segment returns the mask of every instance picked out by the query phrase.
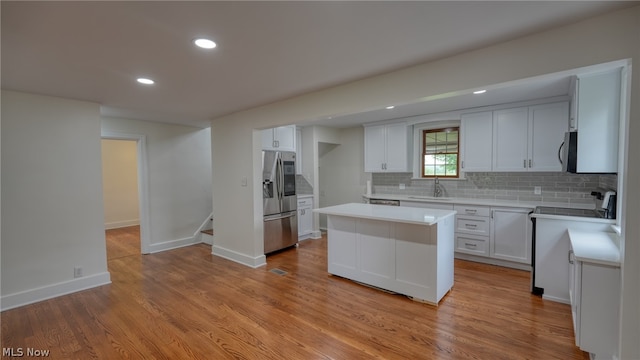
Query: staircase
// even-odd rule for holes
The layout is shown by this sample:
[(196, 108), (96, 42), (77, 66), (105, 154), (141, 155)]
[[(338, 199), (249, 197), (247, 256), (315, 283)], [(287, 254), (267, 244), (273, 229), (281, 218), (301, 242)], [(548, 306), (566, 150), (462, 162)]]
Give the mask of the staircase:
[(200, 239), (202, 243), (207, 243), (205, 244), (213, 245), (213, 240), (214, 232), (212, 228), (212, 223), (213, 219), (210, 215), (209, 218), (201, 225), (200, 229), (202, 229), (199, 234)]
[(214, 233), (213, 229), (207, 229), (201, 231), (201, 236), (202, 242), (211, 245), (213, 245), (213, 237)]

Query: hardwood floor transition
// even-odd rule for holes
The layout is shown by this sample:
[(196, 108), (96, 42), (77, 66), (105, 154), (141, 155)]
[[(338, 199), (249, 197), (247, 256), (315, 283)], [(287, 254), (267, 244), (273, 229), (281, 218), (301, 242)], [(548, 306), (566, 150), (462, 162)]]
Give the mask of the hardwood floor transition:
[[(412, 301), (403, 296), (386, 293), (326, 273), (326, 239), (301, 241), (301, 246), (268, 256), (268, 266), (254, 269), (211, 255), (211, 246), (202, 244), (149, 255), (137, 254), (115, 257), (108, 261), (112, 284), (2, 312), (2, 347), (48, 349), (54, 359), (426, 359), (588, 359), (587, 355), (574, 345), (570, 309), (568, 305), (544, 301), (529, 294), (529, 273), (521, 271), (459, 260), (455, 261), (455, 283), (453, 289), (441, 302), (439, 307)], [(273, 273), (272, 269), (282, 269), (286, 274)]]

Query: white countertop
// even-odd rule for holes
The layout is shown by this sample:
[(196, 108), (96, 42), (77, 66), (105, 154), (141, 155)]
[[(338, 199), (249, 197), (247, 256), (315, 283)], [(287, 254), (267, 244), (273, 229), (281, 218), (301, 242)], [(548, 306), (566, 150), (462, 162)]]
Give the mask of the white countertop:
[[(398, 200), (400, 201), (438, 203), (440, 204), (477, 205), (499, 207), (507, 207), (529, 209), (533, 210), (538, 206), (545, 206), (584, 209), (593, 209), (594, 205), (584, 204), (572, 204), (548, 202), (532, 201), (502, 200), (470, 198), (447, 198), (449, 197), (438, 198), (429, 196), (411, 195), (387, 194), (366, 194), (362, 196), (368, 199)], [(533, 213), (531, 217), (546, 219), (579, 221), (615, 224), (616, 219), (606, 219), (585, 217), (542, 214), (537, 214)]]
[(616, 267), (620, 267), (620, 258), (619, 243), (617, 234), (612, 232), (591, 232), (569, 229), (567, 229), (572, 246), (575, 259), (579, 261), (594, 263)]
[(433, 225), (450, 216), (454, 216), (456, 212), (451, 210), (444, 210), (394, 206), (363, 204), (361, 203), (350, 203), (340, 205), (316, 209), (313, 211), (321, 214), (334, 215), (388, 221), (424, 225)]
[(364, 194), (363, 197), (370, 199), (398, 200), (403, 201), (426, 202), (449, 204), (483, 205), (488, 206), (495, 206), (512, 207), (533, 209), (538, 206), (570, 207), (584, 209), (593, 209), (595, 205), (583, 204), (574, 204), (569, 206), (565, 203), (533, 201), (503, 200), (490, 199), (468, 198), (438, 197), (415, 195), (385, 194)]

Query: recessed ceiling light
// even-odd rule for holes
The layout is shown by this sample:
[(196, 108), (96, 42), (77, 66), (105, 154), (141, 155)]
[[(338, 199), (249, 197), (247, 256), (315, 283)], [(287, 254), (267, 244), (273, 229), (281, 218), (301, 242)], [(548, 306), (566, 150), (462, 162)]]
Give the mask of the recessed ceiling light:
[(387, 106), (386, 109), (392, 109), (396, 107), (392, 105), (393, 106)]
[(217, 45), (214, 41), (204, 38), (198, 38), (193, 41), (195, 45), (201, 48), (206, 49), (212, 49), (216, 47)]
[(138, 77), (137, 82), (146, 85), (153, 85), (155, 82), (153, 80), (146, 78), (139, 78)]
[(486, 92), (488, 90), (484, 89), (482, 90), (474, 91), (473, 94), (482, 94)]

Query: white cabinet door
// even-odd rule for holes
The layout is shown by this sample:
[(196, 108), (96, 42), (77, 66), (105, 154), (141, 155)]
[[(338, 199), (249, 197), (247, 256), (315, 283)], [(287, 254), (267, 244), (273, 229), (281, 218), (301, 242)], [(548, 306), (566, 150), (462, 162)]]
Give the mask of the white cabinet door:
[(386, 133), (384, 125), (377, 125), (375, 126), (368, 126), (364, 128), (365, 160), (365, 172), (380, 172), (384, 171), (385, 155), (386, 150), (385, 141), (385, 135)]
[(291, 126), (286, 126), (278, 127), (274, 129), (274, 137), (277, 142), (279, 150), (284, 151), (291, 151), (296, 152), (296, 129), (293, 125)]
[(527, 171), (528, 163), (527, 149), (528, 129), (528, 108), (525, 107), (495, 111), (493, 119), (493, 171)]
[(618, 159), (620, 112), (620, 96), (622, 76), (621, 69), (619, 68), (612, 71), (590, 75), (580, 76), (577, 109), (578, 149), (577, 172), (608, 173), (618, 172)]
[(273, 129), (266, 129), (261, 131), (262, 139), (262, 149), (265, 150), (274, 150), (275, 148)]
[(386, 126), (386, 139), (385, 143), (386, 153), (386, 163), (385, 170), (389, 172), (405, 172), (411, 170), (407, 167), (409, 151), (407, 144), (409, 135), (406, 123), (400, 123), (398, 124), (391, 124)]
[(298, 234), (301, 239), (306, 239), (312, 233), (313, 229), (313, 198), (305, 198), (303, 199), (298, 199)]
[(580, 288), (580, 302), (577, 309), (579, 318), (578, 345), (582, 350), (595, 354), (595, 359), (611, 359), (617, 351), (618, 339), (620, 279), (620, 268), (585, 262), (580, 262), (580, 266), (576, 270), (580, 271), (578, 279), (581, 283)]
[(462, 137), (461, 146), (461, 169), (464, 171), (492, 171), (493, 135), (493, 112), (488, 112), (484, 112), (465, 114), (461, 115), (461, 133)]
[(494, 258), (524, 263), (531, 263), (531, 240), (530, 221), (528, 215), (529, 209), (522, 209), (492, 208), (492, 228), (491, 233), (490, 256)]
[(406, 172), (411, 170), (409, 164), (409, 134), (408, 127), (405, 122), (396, 124), (365, 126), (365, 155), (365, 172)]
[(559, 149), (564, 139), (564, 134), (568, 129), (568, 119), (569, 107), (567, 102), (549, 104), (533, 106), (529, 107), (529, 143), (528, 154), (531, 161), (529, 168), (530, 171), (562, 171), (562, 165), (558, 156)]
[(262, 146), (263, 150), (270, 150), (289, 151), (296, 152), (296, 129), (294, 124), (289, 126), (285, 126), (269, 129), (262, 130)]

